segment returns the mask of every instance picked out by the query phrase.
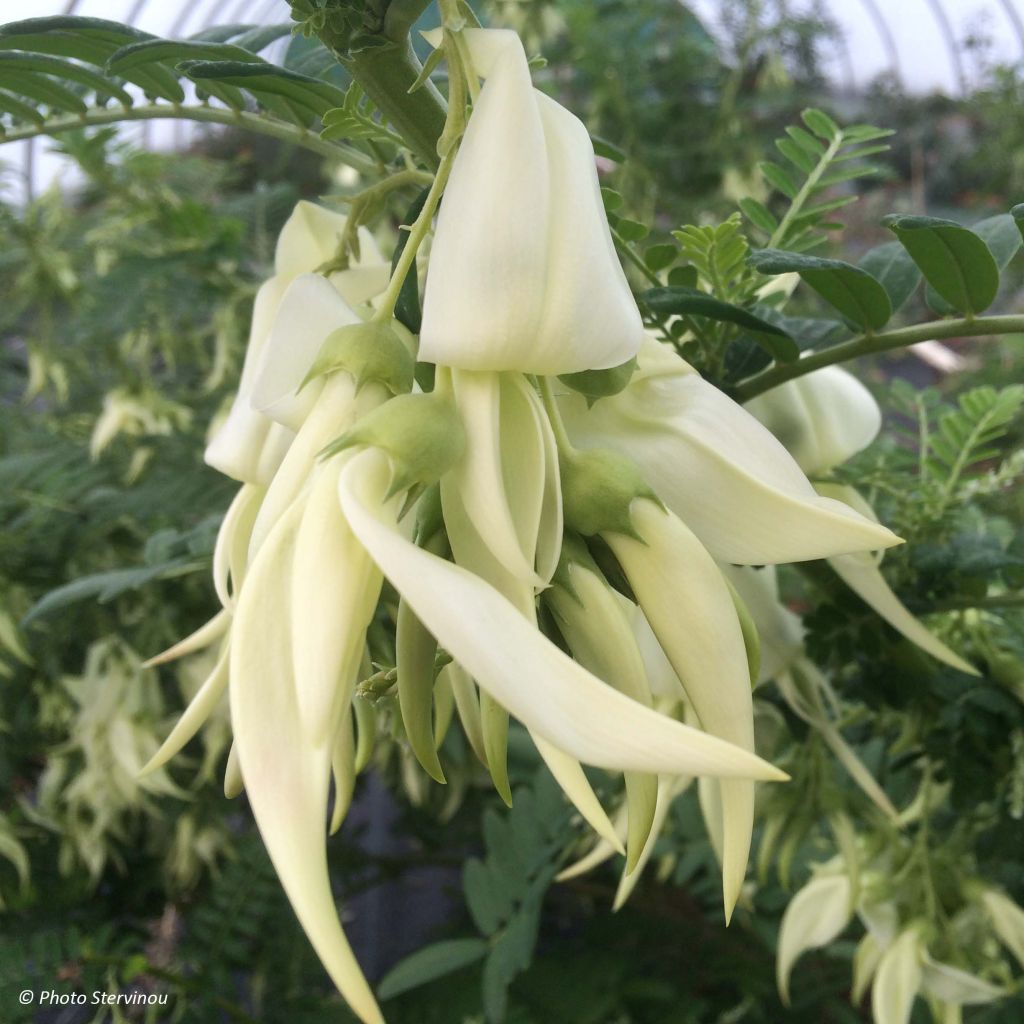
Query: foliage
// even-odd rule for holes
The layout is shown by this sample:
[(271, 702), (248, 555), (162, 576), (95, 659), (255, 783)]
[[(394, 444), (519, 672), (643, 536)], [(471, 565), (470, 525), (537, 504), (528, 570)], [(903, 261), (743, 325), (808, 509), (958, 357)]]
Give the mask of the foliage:
[[(775, 143), (781, 158), (749, 176), (760, 131), (746, 104), (779, 72), (779, 40), (793, 89), (816, 85), (818, 24), (730, 3), (736, 49), (724, 55), (692, 12), (676, 3), (566, 3), (528, 13), (554, 68), (573, 56), (574, 79), (544, 83), (588, 111), (590, 129), (620, 141), (630, 156), (604, 197), (646, 320), (705, 376), (744, 398), (796, 377), (807, 354), (865, 356), (891, 419), (881, 440), (831, 475), (857, 489), (908, 543), (887, 553), (882, 570), (896, 594), (983, 673), (973, 678), (931, 660), (877, 616), (821, 563), (785, 573), (787, 603), (803, 613), (805, 653), (828, 678), (820, 699), (833, 743), (806, 709), (812, 676), (758, 691), (764, 746), (794, 777), (762, 802), (756, 873), (729, 933), (719, 928), (715, 860), (695, 786), (676, 801), (634, 902), (613, 918), (611, 871), (559, 885), (553, 879), (580, 843), (569, 810), (531, 754), (517, 754), (513, 808), (499, 811), (477, 792), (483, 771), (454, 732), (441, 749), (451, 796), (428, 791), (407, 745), (395, 699), (390, 597), (377, 614), (378, 662), (360, 683), (357, 711), (369, 708), (379, 733), (376, 772), (402, 800), (400, 828), (414, 846), (406, 860), (341, 836), (331, 856), (347, 899), (456, 851), (464, 909), (446, 910), (438, 938), (389, 968), (378, 985), (394, 1021), (666, 1024), (710, 1020), (849, 1022), (866, 1018), (842, 998), (852, 944), (839, 941), (814, 959), (786, 1012), (775, 995), (771, 956), (787, 896), (822, 859), (840, 857), (854, 871), (884, 862), (904, 886), (900, 913), (958, 914), (971, 880), (1001, 884), (1019, 901), (1024, 797), (1024, 534), (1021, 530), (1021, 389), (1004, 370), (1021, 364), (1013, 340), (952, 382), (953, 395), (894, 379), (887, 352), (910, 342), (925, 302), (932, 333), (957, 338), (1008, 310), (1021, 236), (1012, 213), (942, 219), (896, 213), (885, 222), (893, 237), (859, 258), (844, 240), (837, 255), (808, 254), (828, 246), (890, 132), (867, 125), (846, 128), (812, 108)], [(254, 286), (270, 266), (270, 239), (296, 195), (287, 185), (237, 190), (228, 166), (196, 155), (169, 159), (124, 148), (111, 129), (60, 136), (87, 179), (74, 207), (50, 192), (25, 209), (0, 209), (5, 236), (0, 395), (5, 428), (0, 447), (0, 727), (5, 731), (0, 812), (0, 1000), (14, 1022), (27, 968), (34, 984), (170, 993), (174, 1020), (349, 1021), (294, 920), (258, 838), (218, 792), (228, 738), (222, 717), (187, 751), (188, 761), (138, 781), (135, 775), (209, 665), (148, 669), (140, 661), (206, 618), (215, 605), (206, 579), (216, 530), (230, 493), (198, 460), (207, 423), (221, 411), (237, 373)], [(106, 115), (185, 101), (188, 81), (199, 91), (185, 109), (247, 112), (249, 129), (271, 131), (367, 170), (390, 170), (351, 202), (353, 225), (414, 221), (407, 194), (421, 173), (397, 162), (402, 139), (320, 45), (296, 38), (281, 69), (258, 56), (283, 30), (240, 26), (187, 41), (159, 40), (91, 19), (47, 19), (0, 29), (0, 99), (12, 137), (53, 131), (55, 120)], [(651, 216), (648, 177), (725, 210), (718, 188), (727, 168), (742, 168), (739, 207), (714, 221), (681, 201), (665, 223)], [(837, 734), (856, 764), (876, 777), (902, 816), (895, 824), (836, 753)], [(415, 273), (402, 293), (401, 320), (419, 326)], [(344, 23), (349, 45), (358, 46), (375, 7)], [(969, 1020), (1010, 1020), (1021, 1004), (1012, 999)], [(299, 24), (317, 31), (321, 4), (296, 3)], [(636, 75), (602, 75), (622, 41), (616, 58)], [(983, 99), (980, 117), (999, 119), (994, 92)]]

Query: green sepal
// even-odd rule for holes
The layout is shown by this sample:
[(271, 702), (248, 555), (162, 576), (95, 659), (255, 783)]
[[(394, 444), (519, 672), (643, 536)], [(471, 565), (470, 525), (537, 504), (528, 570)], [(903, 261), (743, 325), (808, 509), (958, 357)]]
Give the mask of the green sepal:
[(560, 375), (558, 380), (586, 398), (588, 408), (601, 398), (617, 395), (627, 387), (637, 366), (636, 356), (617, 366), (599, 370), (587, 370)]
[(561, 462), (561, 477), (565, 523), (585, 537), (609, 532), (622, 534), (643, 541), (633, 525), (630, 511), (633, 500), (642, 497), (661, 503), (636, 466), (625, 457), (607, 449), (593, 449), (575, 452)]
[(760, 672), (761, 654), (759, 634), (755, 623), (741, 596), (728, 578), (722, 573), (722, 578), (728, 589), (734, 605), (741, 630), (743, 641), (748, 663), (751, 686), (756, 686)]
[(399, 600), (396, 624), (396, 652), (397, 686), (399, 707), (411, 749), (422, 767), (435, 781), (444, 784), (446, 780), (434, 743), (434, 730), (432, 716), (437, 642), (416, 616), (406, 601)]
[(462, 457), (466, 444), (464, 427), (453, 404), (445, 398), (434, 394), (406, 394), (392, 398), (366, 415), (350, 430), (323, 449), (320, 456), (327, 457), (355, 446), (377, 447), (387, 453), (393, 465), (393, 477), (386, 499), (417, 485), (429, 486), (433, 484)]
[(347, 371), (355, 379), (357, 392), (370, 382), (381, 383), (396, 395), (409, 393), (413, 386), (415, 363), (408, 347), (391, 325), (371, 321), (339, 328), (326, 338), (302, 384), (303, 388), (315, 378), (341, 370)]
[(592, 556), (584, 540), (574, 532), (568, 531), (564, 535), (559, 558), (555, 571), (551, 579), (552, 586), (557, 586), (566, 591), (578, 604), (582, 603), (571, 577), (570, 567), (574, 564), (581, 565), (598, 575), (604, 576)]

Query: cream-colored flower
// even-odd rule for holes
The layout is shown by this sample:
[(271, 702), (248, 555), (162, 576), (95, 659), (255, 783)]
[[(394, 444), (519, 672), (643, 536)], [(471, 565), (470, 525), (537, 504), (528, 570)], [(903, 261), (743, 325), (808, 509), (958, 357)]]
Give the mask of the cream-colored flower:
[(463, 32), (477, 72), (486, 79), (453, 166), (440, 209), (425, 289), (420, 359), (468, 370), (509, 370), (549, 375), (615, 366), (633, 357), (643, 336), (641, 318), (616, 255), (604, 212), (590, 139), (585, 127), (573, 114), (533, 88), (522, 43), (512, 31), (473, 29)]

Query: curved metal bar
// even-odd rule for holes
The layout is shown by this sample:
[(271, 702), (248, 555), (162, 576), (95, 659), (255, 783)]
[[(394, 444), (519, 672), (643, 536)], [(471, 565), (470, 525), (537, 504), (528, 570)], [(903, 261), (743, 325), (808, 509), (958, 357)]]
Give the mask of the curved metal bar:
[(891, 72), (898, 87), (902, 90), (905, 84), (897, 45), (888, 24), (875, 0), (860, 0), (880, 37), (884, 48), (888, 56)]
[(1022, 55), (1024, 55), (1024, 21), (1013, 0), (999, 0), (1000, 5), (1003, 9), (1014, 30), (1019, 42)]
[(962, 96), (966, 96), (968, 91), (967, 77), (961, 57), (953, 28), (941, 0), (925, 0), (932, 11), (949, 52), (951, 64)]

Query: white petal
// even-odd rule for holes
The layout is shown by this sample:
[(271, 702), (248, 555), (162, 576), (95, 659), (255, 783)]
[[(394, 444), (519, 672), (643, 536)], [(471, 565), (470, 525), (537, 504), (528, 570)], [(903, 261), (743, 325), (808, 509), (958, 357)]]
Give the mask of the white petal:
[(142, 769), (140, 774), (146, 775), (166, 764), (174, 756), (192, 739), (211, 714), (228, 687), (229, 649), (226, 645), (209, 676), (203, 683), (159, 749)]
[(804, 472), (812, 476), (822, 474), (843, 463), (868, 446), (876, 438), (881, 426), (881, 410), (871, 394), (852, 374), (838, 367), (826, 367), (773, 389), (747, 402), (745, 406), (787, 449)]
[(211, 619), (185, 638), (166, 650), (144, 662), (143, 667), (148, 668), (167, 663), (210, 646), (227, 632), (231, 624), (231, 613), (226, 610), (221, 610)]
[(1014, 956), (1023, 967), (1024, 965), (1024, 910), (1017, 904), (1003, 893), (995, 889), (989, 888), (984, 890), (981, 897), (982, 903), (991, 921), (996, 934), (1001, 942)]
[(758, 683), (768, 681), (790, 666), (803, 650), (803, 630), (800, 618), (785, 607), (779, 599), (776, 575), (774, 566), (765, 566), (761, 568), (721, 565), (720, 569), (739, 593), (757, 629), (760, 640), (761, 659)]
[[(537, 524), (534, 523), (532, 550), (524, 550), (523, 541), (516, 523), (506, 483), (502, 425), (503, 399), (502, 377), (497, 374), (466, 371), (453, 371), (452, 381), (455, 404), (464, 425), (467, 443), (464, 455), (445, 480), (445, 497), (456, 494), (477, 534), (505, 569), (516, 578), (538, 583), (533, 566)], [(509, 446), (520, 445), (535, 453), (529, 460), (538, 479), (528, 489), (535, 493), (537, 507), (533, 519), (539, 517), (543, 478), (543, 451), (539, 431), (531, 417), (526, 424), (534, 427), (532, 438), (508, 437)], [(521, 517), (529, 515), (520, 502), (516, 504)], [(530, 418), (531, 411), (519, 402), (520, 408)], [(529, 526), (524, 522), (523, 533), (529, 533)], [(508, 399), (516, 401), (513, 393)]]
[(920, 939), (915, 929), (909, 928), (902, 932), (884, 954), (880, 960), (872, 990), (872, 1011), (875, 1024), (909, 1024), (914, 1001), (921, 984), (921, 958)]
[(365, 642), (366, 629), (373, 615), (382, 582), (380, 574), (345, 522), (337, 498), (337, 482), (348, 453), (342, 453), (321, 466), (309, 491), (296, 540), (291, 594), (293, 659), (300, 716), (309, 741), (320, 746), (338, 731), (341, 712), (347, 713)]
[(383, 1024), (383, 1018), (339, 924), (327, 869), (324, 832), (330, 765), (330, 743), (313, 744), (304, 732), (298, 709), (292, 663), (289, 579), (301, 506), (293, 506), (277, 525), (254, 562), (248, 582), (239, 599), (232, 640), (230, 695), (234, 736), (249, 801), (272, 862), (298, 918), (324, 966), (356, 1014), (367, 1024)]
[(874, 976), (884, 951), (870, 931), (862, 938), (855, 951), (853, 963), (853, 972), (851, 990), (851, 1002), (856, 1006), (860, 1004), (866, 991)]
[(653, 853), (674, 800), (681, 793), (692, 783), (692, 779), (677, 776), (671, 777), (666, 776), (659, 779), (656, 807), (650, 833), (633, 870), (623, 874), (618, 885), (613, 904), (613, 910), (619, 910), (626, 903), (640, 879)]
[(277, 240), (275, 254), (275, 269), (276, 273), (292, 278), (304, 273), (309, 273), (336, 255), (340, 239), (346, 224), (346, 216), (314, 203), (304, 200), (298, 202), (282, 228)]
[(588, 411), (583, 396), (564, 395), (559, 401), (571, 438), (582, 448), (605, 447), (621, 452), (635, 462), (660, 498), (687, 524), (719, 562), (758, 565), (814, 559), (847, 552), (887, 547), (900, 542), (889, 530), (867, 520), (842, 503), (818, 495), (786, 450), (756, 419), (696, 373), (662, 344), (648, 341), (640, 355), (648, 363), (621, 394), (597, 401)]
[[(632, 520), (643, 542), (617, 533), (604, 535), (624, 570), (654, 632), (674, 668), (705, 730), (750, 752), (754, 750), (753, 711), (748, 668), (742, 634), (731, 595), (713, 559), (686, 525), (648, 499), (633, 501)], [(753, 824), (754, 782), (732, 779), (721, 786), (723, 813), (723, 879), (726, 919), (731, 915), (745, 875)]]
[(254, 521), (265, 492), (263, 488), (253, 484), (244, 484), (231, 503), (219, 530), (213, 556), (212, 576), (218, 597), (224, 607), (229, 608), (233, 605), (234, 599), (229, 581), (236, 595), (240, 587), (246, 566), (249, 542)]
[(943, 1002), (959, 1005), (981, 1005), (990, 1003), (1007, 995), (1007, 990), (971, 973), (951, 965), (935, 961), (926, 952), (923, 956), (921, 990), (923, 994)]
[(470, 369), (516, 369), (531, 372), (522, 357), (539, 328), (545, 291), (550, 190), (544, 133), (522, 46), (516, 41), (493, 65), (472, 114), (441, 203), (426, 280), (419, 359)]
[(777, 956), (777, 983), (783, 1002), (789, 1004), (789, 977), (795, 962), (804, 952), (827, 945), (836, 939), (846, 927), (851, 919), (850, 902), (850, 881), (846, 875), (828, 875), (814, 878), (795, 895), (786, 908), (780, 927)]
[(727, 777), (777, 779), (785, 775), (748, 752), (678, 723), (621, 695), (585, 671), (536, 630), (511, 603), (474, 575), (414, 546), (402, 536), (381, 506), (392, 476), (384, 455), (370, 450), (355, 457), (342, 474), (340, 489), (342, 507), (355, 534), (426, 626), (479, 683), (526, 726), (578, 760), (600, 767), (681, 774), (712, 774)]
[(592, 146), (585, 128), (573, 115), (533, 89), (522, 44), (512, 31), (471, 29), (465, 32), (477, 68), (487, 79), (472, 115), (441, 204), (426, 283), (420, 359), (462, 368), (554, 374), (617, 365), (634, 355), (642, 337), (641, 319), (614, 251), (600, 194)]
[(873, 558), (869, 555), (861, 553), (834, 557), (828, 560), (830, 566), (851, 589), (898, 632), (937, 660), (967, 674), (978, 675), (978, 671), (935, 636), (903, 604), (889, 586)]
[(319, 393), (321, 382), (315, 381), (299, 390), (325, 339), (336, 329), (362, 322), (330, 283), (318, 274), (302, 274), (290, 284), (282, 297), (268, 340), (259, 357), (250, 400), (253, 408), (293, 431), (297, 431), (309, 413)]

